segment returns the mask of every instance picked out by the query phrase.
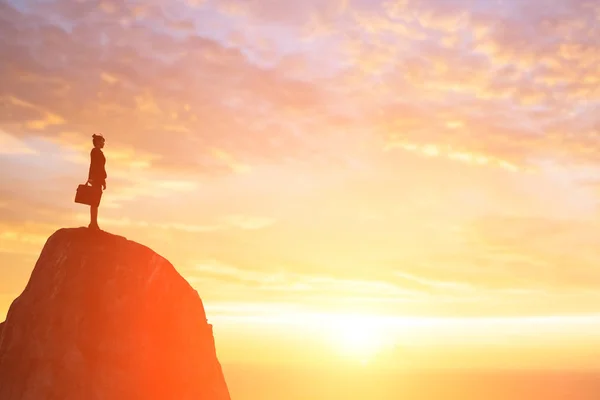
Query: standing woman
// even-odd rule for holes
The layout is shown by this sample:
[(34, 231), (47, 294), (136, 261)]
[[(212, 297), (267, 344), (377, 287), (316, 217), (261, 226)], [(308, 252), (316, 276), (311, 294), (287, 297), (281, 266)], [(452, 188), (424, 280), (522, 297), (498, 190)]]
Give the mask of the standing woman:
[(102, 151), (105, 143), (104, 136), (93, 134), (93, 148), (90, 153), (91, 161), (87, 183), (91, 184), (92, 188), (97, 190), (96, 202), (93, 203), (90, 207), (90, 214), (91, 220), (89, 228), (94, 229), (100, 229), (97, 221), (98, 213), (98, 209), (103, 190), (106, 190), (106, 182), (107, 174), (105, 169), (106, 159)]

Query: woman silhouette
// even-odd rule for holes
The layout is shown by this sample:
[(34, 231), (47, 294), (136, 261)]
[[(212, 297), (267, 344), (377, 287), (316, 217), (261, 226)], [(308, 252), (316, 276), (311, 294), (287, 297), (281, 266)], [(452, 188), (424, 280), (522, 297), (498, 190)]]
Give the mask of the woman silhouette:
[(89, 228), (94, 229), (100, 229), (97, 222), (98, 210), (102, 193), (106, 188), (106, 182), (107, 174), (105, 169), (106, 159), (101, 149), (104, 147), (105, 141), (104, 136), (93, 134), (93, 143), (94, 147), (90, 152), (91, 160), (87, 184), (89, 183), (93, 188), (97, 190), (97, 202), (96, 202), (90, 206), (90, 214), (91, 220)]

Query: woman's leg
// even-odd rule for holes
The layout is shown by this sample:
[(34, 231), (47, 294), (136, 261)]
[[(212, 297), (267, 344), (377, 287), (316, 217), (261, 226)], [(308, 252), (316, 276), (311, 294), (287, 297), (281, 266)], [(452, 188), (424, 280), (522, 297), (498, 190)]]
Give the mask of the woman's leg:
[(92, 228), (97, 228), (98, 226), (97, 218), (98, 214), (98, 206), (93, 205), (91, 206), (90, 207), (90, 223), (89, 227)]
[(99, 185), (92, 184), (92, 185), (97, 191), (98, 198), (96, 203), (90, 206), (90, 223), (89, 228), (99, 229), (98, 222), (98, 211), (102, 189)]

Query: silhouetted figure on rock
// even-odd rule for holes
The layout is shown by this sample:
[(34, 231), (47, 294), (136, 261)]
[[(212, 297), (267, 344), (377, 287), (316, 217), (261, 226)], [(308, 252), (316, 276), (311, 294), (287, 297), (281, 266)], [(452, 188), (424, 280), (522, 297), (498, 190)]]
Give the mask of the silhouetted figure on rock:
[(102, 150), (106, 141), (103, 136), (94, 134), (93, 136), (93, 143), (94, 147), (90, 152), (91, 160), (87, 184), (91, 184), (92, 188), (98, 191), (96, 198), (98, 201), (90, 205), (90, 223), (89, 228), (94, 229), (100, 229), (97, 221), (99, 204), (102, 196), (102, 191), (106, 189), (106, 182), (107, 174), (105, 169), (106, 159)]

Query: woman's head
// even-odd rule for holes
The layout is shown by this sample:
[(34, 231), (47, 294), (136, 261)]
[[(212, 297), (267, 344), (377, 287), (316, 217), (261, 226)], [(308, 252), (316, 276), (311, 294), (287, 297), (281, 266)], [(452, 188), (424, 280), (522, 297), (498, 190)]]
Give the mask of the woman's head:
[(93, 143), (94, 147), (99, 148), (103, 148), (104, 146), (105, 141), (104, 137), (100, 134), (100, 135), (93, 134), (92, 139), (93, 137)]

